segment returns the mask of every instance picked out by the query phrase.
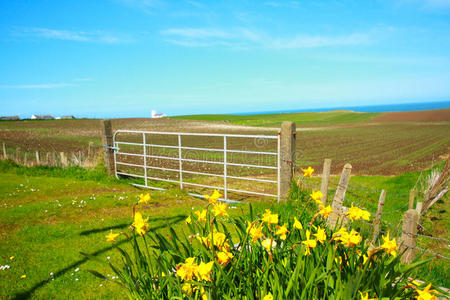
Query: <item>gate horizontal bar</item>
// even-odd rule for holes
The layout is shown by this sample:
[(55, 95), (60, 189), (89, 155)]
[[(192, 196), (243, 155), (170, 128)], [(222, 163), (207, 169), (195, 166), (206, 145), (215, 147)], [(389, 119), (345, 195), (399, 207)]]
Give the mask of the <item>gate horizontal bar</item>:
[[(208, 151), (219, 152), (223, 152), (224, 150), (225, 149), (210, 148), (194, 147), (180, 146), (182, 147), (168, 145), (150, 144), (145, 144), (145, 146), (163, 148), (177, 149), (180, 148), (184, 150)], [(275, 152), (252, 151), (246, 150), (239, 150), (227, 149), (226, 152), (235, 153), (253, 154), (270, 155), (277, 155), (277, 153)], [(115, 142), (118, 144), (132, 145), (139, 146), (144, 146), (144, 144), (127, 142)]]
[(231, 176), (227, 176), (227, 178), (243, 180), (254, 181), (259, 182), (274, 183), (278, 183), (276, 182), (278, 181), (274, 180), (258, 179), (245, 177)]
[(125, 130), (118, 130), (114, 133), (114, 137), (119, 133), (125, 133), (150, 134), (167, 135), (198, 136), (204, 136), (221, 137), (228, 136), (226, 137), (247, 138), (252, 138), (273, 139), (278, 139), (278, 135), (247, 135), (229, 134), (225, 134), (203, 133), (196, 133), (174, 132), (165, 132), (147, 131)]

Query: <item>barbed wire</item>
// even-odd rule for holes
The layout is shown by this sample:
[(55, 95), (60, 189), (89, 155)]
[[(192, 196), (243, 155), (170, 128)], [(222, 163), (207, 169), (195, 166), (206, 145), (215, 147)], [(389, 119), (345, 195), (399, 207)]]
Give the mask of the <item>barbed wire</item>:
[(426, 252), (432, 254), (437, 257), (444, 258), (442, 259), (450, 260), (450, 258), (447, 257), (438, 253), (432, 251), (427, 249), (421, 248), (417, 246), (413, 247), (411, 247), (409, 248), (417, 249), (421, 251)]

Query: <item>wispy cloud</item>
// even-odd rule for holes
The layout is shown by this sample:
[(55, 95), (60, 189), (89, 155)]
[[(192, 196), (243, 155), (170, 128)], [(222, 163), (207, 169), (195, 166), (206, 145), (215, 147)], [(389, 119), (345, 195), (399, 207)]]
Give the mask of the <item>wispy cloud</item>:
[(300, 34), (289, 37), (276, 37), (245, 28), (239, 28), (232, 30), (225, 30), (214, 28), (174, 28), (164, 30), (159, 33), (166, 37), (166, 41), (177, 45), (189, 47), (206, 47), (218, 45), (226, 46), (232, 48), (255, 48), (278, 49), (315, 48), (321, 47), (366, 45), (372, 43), (371, 33), (353, 33), (345, 35), (334, 36), (318, 35), (304, 35)]
[(12, 33), (16, 36), (20, 37), (35, 38), (51, 39), (56, 40), (63, 40), (81, 42), (92, 42), (112, 44), (132, 42), (133, 40), (131, 38), (124, 35), (114, 34), (104, 31), (99, 30), (95, 31), (76, 31), (53, 29), (37, 27), (26, 27), (24, 28), (15, 28)]
[(50, 89), (57, 88), (72, 87), (77, 86), (77, 84), (69, 83), (47, 83), (45, 84), (31, 84), (11, 85), (0, 85), (0, 89)]

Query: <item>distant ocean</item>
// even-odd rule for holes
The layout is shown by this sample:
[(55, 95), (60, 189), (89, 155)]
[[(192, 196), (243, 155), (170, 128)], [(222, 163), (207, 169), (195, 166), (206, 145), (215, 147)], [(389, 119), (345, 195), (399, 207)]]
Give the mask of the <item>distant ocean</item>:
[(246, 112), (244, 113), (234, 113), (231, 115), (244, 115), (267, 114), (290, 113), (307, 112), (319, 112), (323, 111), (344, 110), (351, 110), (357, 112), (383, 112), (406, 111), (415, 111), (428, 110), (443, 109), (450, 108), (450, 101), (446, 101), (442, 102), (415, 103), (392, 104), (386, 105), (360, 106), (333, 107), (324, 108), (306, 109), (281, 110), (275, 111)]

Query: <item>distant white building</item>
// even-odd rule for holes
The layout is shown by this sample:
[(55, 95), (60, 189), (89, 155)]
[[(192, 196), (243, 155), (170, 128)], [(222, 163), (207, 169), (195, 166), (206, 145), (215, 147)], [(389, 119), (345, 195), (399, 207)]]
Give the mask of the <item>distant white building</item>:
[(34, 113), (31, 117), (32, 120), (50, 120), (55, 119), (53, 115), (34, 115)]
[(162, 118), (167, 116), (166, 114), (162, 113), (157, 113), (156, 110), (152, 110), (151, 113), (152, 118)]

